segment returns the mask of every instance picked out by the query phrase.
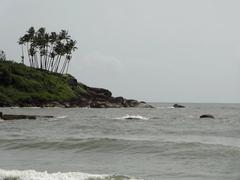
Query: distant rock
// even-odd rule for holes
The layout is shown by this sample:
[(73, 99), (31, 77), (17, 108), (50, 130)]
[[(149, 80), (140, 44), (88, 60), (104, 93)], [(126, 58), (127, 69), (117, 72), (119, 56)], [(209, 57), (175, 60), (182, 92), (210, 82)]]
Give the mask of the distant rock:
[(214, 119), (215, 117), (213, 115), (209, 114), (204, 114), (199, 117), (201, 118), (210, 118)]
[(174, 103), (173, 108), (185, 108), (185, 106), (179, 104), (175, 104)]

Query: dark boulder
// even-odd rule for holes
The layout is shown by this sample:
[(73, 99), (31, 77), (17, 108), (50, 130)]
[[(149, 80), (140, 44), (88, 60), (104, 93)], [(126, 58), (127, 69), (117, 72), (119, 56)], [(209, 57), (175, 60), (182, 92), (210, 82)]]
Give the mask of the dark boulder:
[(2, 114), (2, 119), (5, 120), (12, 120), (27, 119), (34, 120), (38, 117), (30, 115), (18, 115), (4, 114), (3, 116)]
[(139, 102), (139, 104), (135, 107), (142, 108), (155, 108), (153, 106), (143, 101)]
[(78, 84), (77, 79), (73, 78), (70, 78), (68, 81), (68, 85), (72, 86), (73, 87), (78, 86)]
[(185, 106), (179, 104), (175, 104), (174, 103), (173, 108), (185, 108)]
[(92, 88), (92, 87), (88, 89), (90, 93), (94, 96), (100, 96), (111, 97), (112, 95), (111, 91), (107, 90), (108, 89), (98, 88)]
[(135, 107), (139, 105), (139, 102), (135, 100), (131, 99), (127, 99), (125, 103), (125, 106), (128, 107)]
[(7, 114), (3, 114), (1, 111), (0, 114), (0, 118), (4, 120), (20, 120), (22, 119), (35, 120), (38, 118), (52, 118), (55, 116), (46, 116), (30, 115), (19, 115)]
[(199, 117), (201, 118), (210, 118), (214, 119), (215, 117), (213, 115), (209, 114), (204, 114)]
[(122, 97), (116, 97), (112, 99), (113, 104), (114, 103), (123, 104), (125, 101), (126, 100)]
[(93, 108), (106, 108), (110, 106), (106, 103), (108, 102), (100, 101), (93, 101), (92, 103), (91, 101), (90, 107)]

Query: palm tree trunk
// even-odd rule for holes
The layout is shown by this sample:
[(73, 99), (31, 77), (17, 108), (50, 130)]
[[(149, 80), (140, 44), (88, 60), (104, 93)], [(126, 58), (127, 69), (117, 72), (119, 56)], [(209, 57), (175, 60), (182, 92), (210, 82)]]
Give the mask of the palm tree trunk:
[(21, 46), (22, 54), (22, 58), (21, 56), (22, 60), (23, 65), (24, 63), (24, 52), (23, 43)]
[(60, 56), (58, 62), (55, 72), (58, 72), (58, 70), (60, 62), (62, 56)]
[(56, 66), (60, 55), (58, 55), (56, 59), (57, 60), (54, 60), (52, 68), (52, 72), (55, 72)]
[(33, 56), (31, 55), (30, 54), (32, 66), (33, 67), (35, 68), (33, 60)]
[(61, 70), (60, 73), (63, 74), (65, 70), (67, 61), (67, 60), (66, 56)]
[(50, 58), (50, 56), (53, 51), (53, 44), (50, 48), (50, 50), (47, 56), (47, 64), (48, 62), (47, 66), (47, 70), (49, 70), (51, 63), (51, 59), (53, 58)]
[(68, 60), (66, 72), (67, 75), (69, 67), (70, 60)]
[(48, 45), (46, 46), (45, 59), (45, 70), (47, 70), (48, 62)]
[(34, 56), (34, 58), (36, 66), (36, 68), (39, 68), (37, 55), (36, 53)]
[[(51, 70), (50, 70), (52, 72), (53, 71), (54, 63), (55, 62), (55, 58), (52, 58), (52, 60), (51, 60)], [(49, 68), (50, 69), (50, 68)]]
[(42, 69), (42, 55), (40, 55), (40, 69)]
[(29, 60), (29, 64), (31, 68), (32, 67), (31, 58), (29, 54), (29, 45), (27, 41), (27, 52)]

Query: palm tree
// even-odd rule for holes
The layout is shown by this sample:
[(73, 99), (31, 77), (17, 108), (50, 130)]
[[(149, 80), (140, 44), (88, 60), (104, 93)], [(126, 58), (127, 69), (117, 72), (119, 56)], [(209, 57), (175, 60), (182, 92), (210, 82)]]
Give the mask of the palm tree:
[(0, 61), (6, 61), (6, 56), (4, 51), (2, 50), (0, 50)]
[[(29, 53), (29, 48), (30, 36), (27, 34), (25, 34), (25, 35), (19, 38), (18, 44), (22, 46), (26, 44), (28, 45), (26, 46), (29, 59), (29, 61), (30, 67), (32, 65), (31, 60)], [(22, 54), (22, 58), (24, 58), (23, 52)]]
[[(68, 55), (67, 58), (67, 62), (66, 75), (68, 72), (69, 64), (72, 57), (73, 56)], [(63, 73), (64, 73), (64, 72), (63, 71)]]
[(54, 59), (56, 55), (56, 54), (53, 49), (54, 49), (54, 46), (57, 40), (58, 36), (56, 32), (51, 32), (49, 36), (50, 50), (48, 54), (47, 61), (47, 70), (48, 70), (52, 67), (54, 60)]
[(47, 51), (46, 48), (48, 45), (48, 36), (44, 27), (40, 27), (42, 28), (39, 28), (37, 32), (36, 32), (32, 42), (34, 46), (35, 47), (39, 49), (40, 60), (39, 64), (41, 69), (45, 69), (46, 65), (46, 62), (45, 64), (47, 54), (46, 51)]
[(24, 46), (23, 48), (24, 44), (24, 41), (22, 37), (21, 37), (18, 42), (19, 44), (20, 46), (21, 44), (21, 53), (22, 51), (21, 59), (21, 63), (25, 64), (24, 63)]
[(51, 72), (54, 64), (54, 60), (56, 56), (57, 55), (55, 51), (52, 51), (49, 56), (50, 56), (50, 58), (48, 68), (47, 70), (49, 71), (51, 67)]
[(54, 68), (53, 71), (56, 72), (58, 71), (59, 66), (62, 56), (65, 55), (65, 48), (64, 44), (60, 41), (57, 41), (54, 51), (56, 52), (57, 56), (57, 58), (53, 68)]
[[(35, 34), (35, 30), (34, 27), (30, 27), (27, 32), (27, 37), (26, 35), (27, 39), (27, 43), (28, 53), (30, 57), (31, 55), (30, 48), (29, 47), (29, 43), (31, 43), (33, 39)], [(31, 66), (34, 67), (33, 57), (31, 60)], [(31, 47), (31, 44), (30, 45)]]
[(35, 53), (34, 56), (34, 60), (35, 68), (39, 68), (38, 57), (37, 53), (38, 51), (38, 45), (39, 41), (38, 43), (39, 40), (38, 35), (37, 37), (36, 32), (34, 36), (32, 39), (31, 43), (31, 47), (34, 48)]
[(29, 50), (30, 55), (32, 59), (31, 61), (33, 62), (33, 67), (37, 68), (37, 65), (35, 61), (34, 63), (34, 59), (36, 52), (35, 48), (32, 46), (31, 46)]
[(67, 66), (66, 74), (68, 71), (68, 69), (70, 61), (72, 57), (72, 52), (76, 50), (77, 49), (76, 45), (77, 41), (73, 41), (72, 39), (70, 40), (69, 40), (65, 46), (65, 51), (66, 53), (65, 60), (64, 62), (61, 70), (60, 73), (64, 74), (66, 68), (66, 64)]

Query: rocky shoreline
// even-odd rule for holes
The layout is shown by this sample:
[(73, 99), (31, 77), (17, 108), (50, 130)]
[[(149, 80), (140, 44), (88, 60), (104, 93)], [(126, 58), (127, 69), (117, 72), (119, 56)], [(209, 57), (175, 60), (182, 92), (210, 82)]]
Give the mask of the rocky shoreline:
[(21, 102), (18, 103), (13, 105), (6, 105), (1, 107), (51, 107), (72, 108), (78, 108), (76, 107), (83, 108), (85, 107), (90, 108), (152, 108), (154, 107), (150, 105), (143, 101), (139, 101), (132, 99), (126, 99), (122, 97), (112, 97), (111, 92), (105, 89), (95, 88), (91, 88), (91, 96), (89, 96), (89, 94), (86, 96), (79, 97), (78, 99), (74, 99), (69, 101), (44, 101), (46, 102), (41, 101)]
[(80, 97), (77, 99), (71, 101), (63, 102), (53, 102), (43, 105), (46, 107), (64, 107), (68, 108), (75, 107), (80, 107), (99, 108), (123, 108), (136, 107), (141, 108), (139, 107), (146, 108), (152, 108), (154, 107), (150, 105), (145, 102), (131, 99), (126, 99), (122, 97), (113, 97), (111, 92), (109, 90), (101, 88), (97, 88), (87, 87), (88, 86), (84, 87), (87, 89), (88, 93), (87, 95)]
[(69, 100), (65, 101), (50, 101), (36, 100), (32, 99), (27, 101), (19, 101), (13, 104), (0, 103), (0, 107), (52, 107), (73, 108), (79, 107), (98, 108), (129, 108), (133, 107), (140, 108), (152, 108), (154, 107), (150, 105), (143, 101), (139, 101), (132, 99), (128, 99), (121, 97), (114, 97), (112, 96), (112, 92), (106, 89), (100, 88), (89, 87), (83, 84), (79, 84), (76, 79), (72, 77), (68, 81), (68, 85), (73, 89), (77, 88), (80, 85), (84, 88), (87, 93), (80, 96), (74, 99)]

